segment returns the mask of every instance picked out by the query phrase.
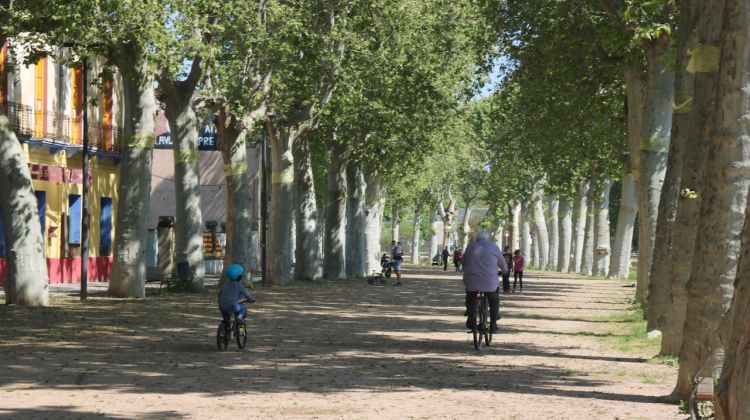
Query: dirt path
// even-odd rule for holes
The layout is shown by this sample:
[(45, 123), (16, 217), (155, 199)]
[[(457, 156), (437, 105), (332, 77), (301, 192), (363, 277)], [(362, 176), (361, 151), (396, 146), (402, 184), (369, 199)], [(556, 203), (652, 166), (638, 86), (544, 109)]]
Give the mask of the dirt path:
[(231, 418), (235, 417), (314, 418), (485, 418), (558, 419), (620, 418), (666, 419), (679, 418), (676, 407), (657, 403), (655, 397), (670, 392), (676, 368), (645, 362), (649, 355), (615, 350), (599, 337), (611, 337), (616, 324), (602, 318), (625, 309), (632, 289), (623, 288), (621, 283), (530, 275), (524, 293), (503, 297), (501, 332), (491, 348), (476, 353), (463, 326), (463, 287), (457, 274), (425, 269), (405, 271), (405, 287), (372, 287), (354, 281), (269, 288), (259, 291), (259, 302), (251, 308), (251, 342), (244, 352), (232, 347), (222, 354), (216, 350), (214, 333), (218, 321), (214, 293), (188, 295), (166, 294), (143, 300), (115, 300), (97, 296), (84, 305), (72, 298), (56, 298), (52, 307), (39, 310), (0, 306), (0, 418)]

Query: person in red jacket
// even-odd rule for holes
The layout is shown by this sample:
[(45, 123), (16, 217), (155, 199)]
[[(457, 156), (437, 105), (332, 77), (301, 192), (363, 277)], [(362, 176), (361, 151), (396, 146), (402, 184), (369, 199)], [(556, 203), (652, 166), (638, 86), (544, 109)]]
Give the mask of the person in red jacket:
[(520, 292), (522, 292), (523, 288), (522, 282), (525, 260), (521, 253), (519, 249), (514, 252), (513, 261), (514, 280), (513, 285), (513, 291), (515, 294), (516, 288), (516, 284), (518, 283), (520, 287)]

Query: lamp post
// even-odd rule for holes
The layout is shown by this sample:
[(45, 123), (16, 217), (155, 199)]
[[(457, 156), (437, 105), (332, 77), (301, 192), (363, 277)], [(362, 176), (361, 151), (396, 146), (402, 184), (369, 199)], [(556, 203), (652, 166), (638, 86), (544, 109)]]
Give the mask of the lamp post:
[(89, 141), (88, 118), (88, 80), (87, 76), (88, 64), (88, 58), (84, 56), (82, 66), (82, 100), (83, 104), (82, 117), (83, 121), (82, 160), (82, 170), (83, 174), (82, 189), (82, 195), (81, 250), (81, 283), (80, 300), (86, 300), (88, 295), (87, 291), (88, 269), (89, 239), (89, 213), (88, 209), (89, 169)]

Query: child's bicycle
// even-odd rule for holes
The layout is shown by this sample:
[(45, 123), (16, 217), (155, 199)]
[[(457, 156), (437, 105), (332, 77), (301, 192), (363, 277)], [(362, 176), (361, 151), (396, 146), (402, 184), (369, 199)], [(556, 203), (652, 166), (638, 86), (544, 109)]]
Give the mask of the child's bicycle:
[[(247, 329), (245, 320), (247, 317), (240, 319), (238, 313), (233, 314), (233, 315), (228, 328), (225, 322), (222, 320), (218, 326), (216, 338), (219, 351), (223, 351), (227, 349), (230, 340), (234, 337), (240, 349), (244, 349), (247, 342)], [(245, 305), (253, 302), (246, 300), (244, 300), (239, 303)]]

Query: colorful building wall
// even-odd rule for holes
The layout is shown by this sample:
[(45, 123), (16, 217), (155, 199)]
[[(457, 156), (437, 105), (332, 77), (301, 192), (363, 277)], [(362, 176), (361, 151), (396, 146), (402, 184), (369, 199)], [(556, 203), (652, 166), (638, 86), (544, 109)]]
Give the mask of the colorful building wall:
[[(84, 86), (81, 68), (67, 68), (49, 57), (33, 65), (18, 68), (16, 72), (8, 72), (0, 84), (0, 104), (23, 147), (31, 171), (33, 187), (36, 193), (50, 283), (66, 283), (81, 282), (81, 235), (82, 191), (84, 179), (82, 168), (83, 110), (83, 88), (88, 89), (88, 96), (96, 102), (88, 104), (90, 145), (88, 210), (89, 214), (89, 237), (88, 280), (93, 281), (107, 281), (111, 270), (119, 172), (119, 146), (122, 132), (117, 123), (122, 121), (122, 110), (120, 106), (121, 84), (116, 76), (96, 85)], [(5, 278), (5, 242), (3, 233), (0, 237), (0, 286)], [(90, 82), (100, 73), (101, 63), (92, 59), (88, 76)], [(2, 55), (2, 68), (8, 60), (8, 54), (16, 54), (19, 62), (22, 52), (5, 46)]]

